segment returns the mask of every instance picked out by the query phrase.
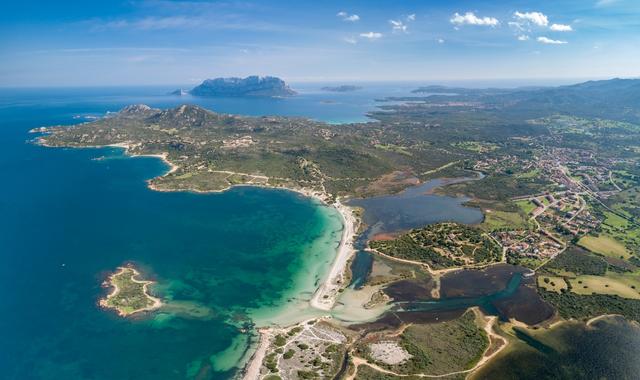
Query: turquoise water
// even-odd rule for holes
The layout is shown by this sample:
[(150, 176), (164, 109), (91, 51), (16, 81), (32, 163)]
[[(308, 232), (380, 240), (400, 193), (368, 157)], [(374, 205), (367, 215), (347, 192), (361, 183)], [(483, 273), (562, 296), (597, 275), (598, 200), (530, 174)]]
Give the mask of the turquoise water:
[[(311, 87), (294, 99), (191, 99), (164, 96), (171, 88), (132, 88), (0, 90), (0, 169), (2, 176), (0, 191), (0, 379), (225, 379), (231, 377), (254, 341), (254, 323), (267, 323), (285, 310), (300, 310), (334, 257), (342, 226), (337, 212), (291, 192), (242, 187), (220, 194), (159, 193), (148, 190), (144, 180), (164, 173), (166, 166), (155, 158), (125, 158), (119, 149), (50, 149), (28, 144), (30, 128), (58, 124), (74, 124), (136, 102), (164, 108), (191, 101), (221, 112), (256, 115), (267, 114), (306, 116), (330, 122), (367, 120), (364, 114), (376, 105), (374, 99), (389, 95), (401, 95), (413, 86), (393, 88), (382, 86), (347, 94), (322, 93)], [(100, 285), (110, 271), (127, 262), (135, 262), (145, 276), (158, 282), (153, 291), (168, 303), (161, 311), (132, 319), (122, 319), (97, 307), (97, 300), (107, 292)], [(592, 373), (602, 378), (598, 359), (607, 361), (609, 346), (622, 347), (632, 342), (632, 354), (638, 337), (637, 328), (613, 331), (601, 338), (610, 344), (597, 352), (586, 348), (603, 341), (568, 338), (569, 354), (549, 363), (554, 369), (558, 363), (591, 363)], [(505, 366), (538, 373), (522, 364), (546, 362), (535, 355), (505, 361)], [(630, 367), (621, 374), (638, 374), (635, 356), (629, 355), (619, 362)], [(511, 375), (507, 368), (498, 366), (496, 372)]]
[[(305, 303), (335, 255), (342, 228), (340, 216), (333, 210), (292, 192), (242, 187), (220, 194), (159, 193), (148, 190), (144, 180), (164, 173), (166, 166), (155, 158), (125, 158), (120, 149), (52, 149), (27, 144), (29, 128), (60, 123), (67, 124), (78, 122), (77, 115), (100, 114), (140, 100), (119, 95), (111, 98), (97, 91), (47, 90), (41, 97), (36, 89), (17, 93), (0, 93), (0, 167), (3, 179), (0, 188), (0, 328), (0, 379), (181, 379), (192, 377), (204, 379), (229, 378), (253, 341), (252, 316), (269, 315), (294, 303)], [(108, 272), (129, 261), (137, 265), (147, 277), (158, 282), (152, 290), (168, 302), (158, 313), (125, 320), (97, 307), (97, 301), (107, 291), (100, 286)]]

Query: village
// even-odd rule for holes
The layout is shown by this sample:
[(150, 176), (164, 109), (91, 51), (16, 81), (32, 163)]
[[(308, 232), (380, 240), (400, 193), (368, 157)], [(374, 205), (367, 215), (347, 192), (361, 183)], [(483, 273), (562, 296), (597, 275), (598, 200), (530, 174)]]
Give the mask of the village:
[(598, 230), (603, 221), (594, 213), (594, 206), (604, 205), (603, 201), (624, 190), (614, 180), (611, 168), (621, 162), (606, 158), (596, 158), (592, 152), (582, 149), (560, 148), (547, 148), (535, 159), (526, 159), (511, 155), (506, 159), (487, 158), (474, 164), (474, 170), (490, 173), (513, 174), (518, 167), (516, 176), (527, 176), (540, 178), (551, 182), (547, 190), (540, 193), (510, 198), (527, 215), (527, 228), (513, 229), (502, 229), (492, 232), (491, 236), (503, 246), (507, 257), (522, 257), (548, 261), (566, 249), (569, 243), (577, 241), (581, 237)]

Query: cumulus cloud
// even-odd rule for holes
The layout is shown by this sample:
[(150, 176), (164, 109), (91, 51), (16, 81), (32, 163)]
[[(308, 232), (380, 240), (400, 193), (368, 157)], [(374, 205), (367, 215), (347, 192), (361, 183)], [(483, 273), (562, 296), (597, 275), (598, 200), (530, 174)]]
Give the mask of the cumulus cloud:
[(365, 33), (361, 33), (360, 36), (360, 37), (365, 38), (371, 40), (376, 40), (382, 37), (382, 33), (376, 32), (369, 32)]
[(540, 12), (526, 12), (524, 13), (517, 11), (514, 13), (514, 17), (519, 20), (531, 23), (540, 26), (547, 26), (549, 22), (547, 16)]
[(360, 20), (360, 17), (356, 14), (351, 14), (351, 15), (344, 11), (339, 11), (336, 16), (341, 18), (344, 21), (354, 22)]
[(408, 20), (406, 21), (415, 21), (416, 17), (416, 15), (415, 14), (411, 14), (409, 15), (408, 15), (406, 19)]
[(463, 15), (456, 12), (449, 21), (455, 25), (462, 25), (467, 24), (472, 25), (489, 26), (494, 27), (499, 25), (499, 20), (493, 17), (480, 17), (476, 16), (473, 12), (467, 12)]
[(389, 20), (389, 22), (392, 26), (393, 33), (394, 32), (402, 32), (406, 33), (408, 28), (406, 24), (399, 20)]
[(531, 38), (527, 35), (522, 34), (524, 35), (520, 35), (516, 38), (520, 41), (526, 41), (530, 39)]
[(550, 39), (550, 38), (543, 36), (537, 38), (537, 41), (544, 44), (552, 44), (556, 45), (567, 44), (568, 42), (566, 41)]
[(445, 40), (441, 38), (440, 38), (436, 41), (440, 44), (444, 44), (445, 42)]
[(571, 25), (559, 24), (553, 24), (550, 26), (550, 30), (560, 32), (566, 32), (573, 31)]

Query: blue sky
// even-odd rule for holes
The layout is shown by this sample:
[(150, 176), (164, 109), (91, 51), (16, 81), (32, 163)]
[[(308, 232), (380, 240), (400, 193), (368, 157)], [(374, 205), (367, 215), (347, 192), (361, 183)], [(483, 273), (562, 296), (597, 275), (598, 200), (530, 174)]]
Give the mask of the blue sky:
[(218, 76), (275, 75), (290, 81), (466, 80), (640, 77), (640, 0), (477, 1), (377, 0), (303, 1), (112, 1), (6, 2), (0, 15), (0, 86), (72, 86), (146, 84), (187, 84)]

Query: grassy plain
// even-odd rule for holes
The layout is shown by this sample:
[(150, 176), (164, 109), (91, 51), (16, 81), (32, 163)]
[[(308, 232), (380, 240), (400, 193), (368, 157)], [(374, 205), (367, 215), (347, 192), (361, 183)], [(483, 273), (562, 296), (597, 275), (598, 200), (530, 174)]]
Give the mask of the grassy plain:
[(491, 210), (486, 212), (485, 213), (485, 218), (479, 227), (488, 231), (493, 231), (501, 229), (527, 229), (527, 222), (523, 215), (517, 212), (511, 212), (495, 210)]
[(623, 298), (640, 299), (640, 278), (635, 274), (621, 274), (612, 272), (608, 272), (606, 276), (581, 275), (569, 280), (572, 286), (572, 292), (582, 295), (601, 294), (617, 295)]
[(601, 233), (599, 236), (583, 236), (577, 244), (593, 252), (601, 254), (610, 257), (628, 259), (631, 255), (629, 251), (625, 247), (625, 246), (611, 237)]
[(531, 213), (532, 211), (536, 209), (536, 207), (531, 201), (527, 200), (520, 200), (515, 202), (522, 211), (527, 215)]
[(537, 281), (538, 286), (545, 289), (545, 290), (554, 292), (559, 293), (563, 290), (567, 289), (568, 287), (567, 283), (566, 283), (564, 278), (559, 276), (538, 276)]

